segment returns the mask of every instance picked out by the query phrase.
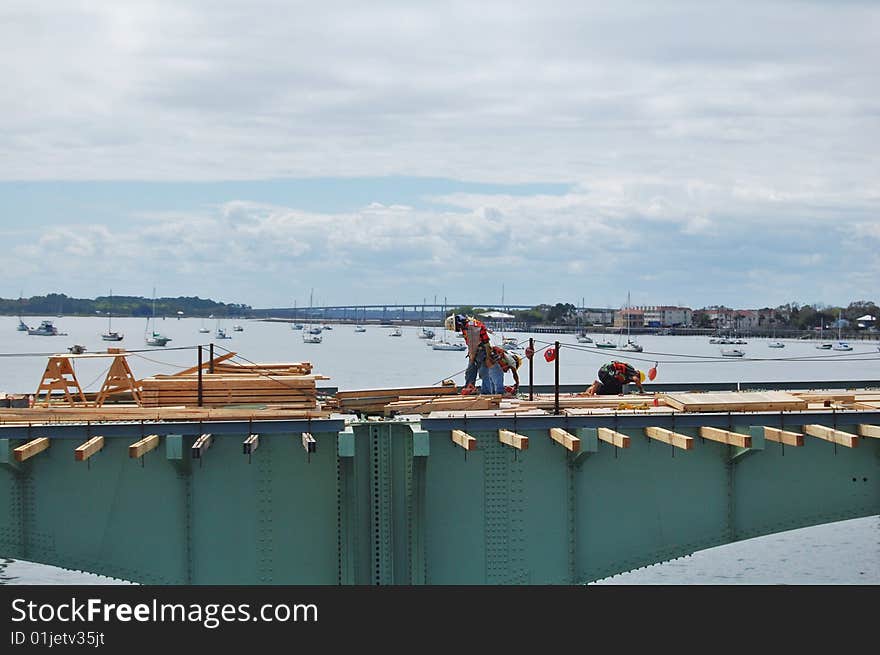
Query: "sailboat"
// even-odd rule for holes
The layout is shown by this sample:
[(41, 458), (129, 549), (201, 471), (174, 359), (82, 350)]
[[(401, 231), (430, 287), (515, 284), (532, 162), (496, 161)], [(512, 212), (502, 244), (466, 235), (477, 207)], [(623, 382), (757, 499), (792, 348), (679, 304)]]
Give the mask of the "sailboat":
[[(585, 327), (581, 327), (580, 322), (580, 314), (578, 314), (577, 321), (577, 341), (580, 343), (591, 343), (594, 341), (588, 336), (587, 336)], [(585, 299), (582, 299), (582, 310), (585, 310)]]
[[(355, 325), (354, 331), (357, 333), (362, 333), (366, 332), (366, 328), (364, 325), (360, 324), (359, 325)], [(366, 323), (366, 308), (364, 305), (363, 312), (363, 322)]]
[(303, 328), (302, 335), (304, 343), (318, 344), (322, 342), (322, 338), (321, 334), (322, 330), (318, 328), (307, 329)]
[(219, 317), (217, 321), (217, 326), (215, 334), (215, 338), (220, 339), (231, 339), (232, 337), (228, 335), (225, 328), (221, 326), (221, 322)]
[(627, 342), (620, 347), (620, 350), (631, 352), (642, 352), (643, 350), (642, 346), (641, 346), (631, 339), (630, 334), (632, 319), (630, 312), (631, 307), (630, 300), (630, 294), (628, 291), (627, 302), (626, 322), (627, 326)]
[(163, 335), (156, 330), (154, 325), (155, 319), (155, 288), (153, 289), (152, 310), (152, 316), (147, 319), (147, 328), (145, 334), (145, 342), (147, 346), (164, 346), (173, 339)]
[(111, 288), (109, 297), (110, 305), (110, 309), (108, 312), (108, 330), (106, 333), (102, 333), (101, 338), (105, 341), (123, 341), (124, 335), (112, 330), (112, 290)]
[(16, 329), (19, 331), (27, 331), (30, 329), (29, 326), (24, 323), (21, 316), (21, 308), (23, 301), (22, 295), (20, 292), (19, 303), (19, 314), (18, 316), (19, 320), (18, 325)]
[[(463, 343), (459, 343), (447, 342), (445, 337), (447, 331), (444, 326), (443, 335), (439, 341), (435, 341), (431, 344), (432, 350), (443, 351), (462, 351), (467, 350), (467, 346)], [(443, 316), (445, 316), (445, 308), (446, 306), (444, 301), (443, 310)]]
[(200, 333), (208, 333), (211, 331), (205, 325), (205, 321), (204, 317), (202, 317), (201, 324), (201, 326), (198, 331)]
[(434, 331), (430, 328), (426, 328), (424, 324), (424, 301), (423, 301), (421, 321), (421, 328), (417, 334), (417, 337), (421, 339), (433, 339), (435, 335)]

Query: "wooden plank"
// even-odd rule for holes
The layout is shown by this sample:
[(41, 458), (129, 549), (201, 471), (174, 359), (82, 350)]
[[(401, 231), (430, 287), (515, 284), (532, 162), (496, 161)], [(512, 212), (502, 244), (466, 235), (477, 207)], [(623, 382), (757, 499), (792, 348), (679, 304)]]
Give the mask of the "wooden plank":
[(32, 440), (22, 445), (17, 447), (13, 450), (14, 458), (17, 462), (22, 462), (30, 458), (47, 449), (50, 445), (50, 440), (46, 437), (41, 437)]
[(207, 433), (199, 436), (194, 443), (191, 449), (191, 456), (195, 459), (200, 459), (202, 455), (212, 444), (212, 433)]
[(800, 447), (804, 445), (804, 434), (792, 432), (765, 426), (764, 429), (764, 436), (766, 440), (772, 441), (795, 447)]
[(529, 440), (527, 436), (521, 435), (509, 430), (500, 429), (498, 432), (499, 440), (500, 442), (520, 450), (524, 450), (528, 449)]
[(805, 433), (811, 436), (835, 443), (846, 447), (853, 448), (858, 445), (859, 439), (857, 435), (846, 432), (821, 425), (812, 424), (803, 426)]
[(75, 461), (82, 461), (86, 460), (103, 448), (104, 444), (104, 436), (95, 436), (76, 448), (74, 453), (75, 457)]
[(259, 434), (251, 434), (244, 440), (243, 445), (243, 454), (250, 455), (259, 447)]
[(467, 451), (471, 451), (476, 449), (477, 443), (475, 438), (460, 430), (452, 430), (451, 435), (452, 441), (463, 448)]
[(664, 401), (667, 405), (686, 412), (715, 411), (766, 411), (803, 410), (807, 409), (808, 403), (805, 399), (785, 392), (777, 391), (767, 391), (765, 392), (714, 392), (668, 393), (663, 395)]
[(858, 424), (858, 433), (860, 436), (867, 437), (880, 438), (880, 426), (876, 426), (867, 424)]
[(316, 441), (312, 434), (308, 432), (304, 432), (302, 435), (302, 445), (304, 450), (308, 453), (312, 453), (316, 452)]
[(453, 395), (458, 392), (458, 388), (454, 386), (433, 386), (431, 387), (416, 387), (400, 388), (378, 389), (354, 390), (339, 391), (335, 394), (338, 399), (379, 398), (406, 396), (439, 395)]
[(645, 427), (644, 432), (649, 438), (660, 441), (685, 450), (689, 450), (693, 449), (693, 438), (659, 427)]
[(616, 431), (606, 428), (601, 427), (597, 429), (597, 434), (599, 439), (620, 448), (630, 448), (630, 437)]
[(137, 458), (141, 457), (146, 453), (156, 448), (159, 443), (159, 435), (154, 434), (145, 437), (137, 442), (129, 446), (129, 458)]
[(580, 439), (565, 430), (561, 428), (550, 428), (550, 437), (555, 441), (561, 444), (568, 450), (572, 452), (579, 452), (581, 444)]
[(700, 436), (703, 438), (743, 448), (751, 448), (752, 442), (751, 436), (708, 426), (700, 426)]

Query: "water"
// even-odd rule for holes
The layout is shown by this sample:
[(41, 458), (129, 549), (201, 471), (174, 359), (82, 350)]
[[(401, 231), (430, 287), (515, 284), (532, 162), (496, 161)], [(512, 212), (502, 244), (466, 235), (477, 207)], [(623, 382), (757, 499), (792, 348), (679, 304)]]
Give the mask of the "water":
[[(129, 355), (129, 363), (136, 377), (171, 373), (196, 365), (196, 351), (170, 348), (215, 342), (215, 356), (231, 349), (254, 363), (312, 361), (315, 372), (332, 378), (320, 384), (347, 389), (431, 385), (449, 377), (461, 384), (466, 361), (464, 352), (433, 351), (417, 336), (418, 326), (404, 328), (402, 337), (389, 337), (390, 329), (371, 326), (363, 333), (355, 333), (352, 325), (336, 325), (324, 332), (322, 344), (308, 344), (286, 323), (168, 318), (156, 321), (157, 330), (173, 339), (166, 347)], [(700, 551), (691, 556), (605, 579), (594, 584), (880, 584), (880, 515), (780, 533)], [(588, 386), (600, 365), (612, 359), (628, 361), (644, 370), (659, 361), (657, 382), (747, 382), (817, 380), (880, 380), (880, 355), (875, 341), (851, 341), (853, 352), (819, 351), (813, 341), (787, 341), (784, 349), (770, 349), (767, 344), (774, 339), (750, 339), (748, 344), (735, 347), (747, 351), (744, 359), (720, 358), (720, 346), (708, 344), (708, 337), (639, 336), (644, 353), (632, 353), (562, 348), (560, 355), (560, 382)], [(33, 326), (47, 318), (69, 336), (39, 337), (16, 331), (17, 317), (0, 317), (4, 353), (66, 353), (69, 346), (80, 343), (93, 353), (116, 347), (143, 350), (146, 319), (113, 318), (113, 329), (126, 335), (122, 343), (103, 342), (99, 335), (108, 328), (106, 319), (98, 317), (28, 317), (25, 322)], [(120, 580), (10, 559), (0, 561), (0, 584), (124, 584)], [(0, 358), (0, 392), (34, 393), (47, 359), (40, 357)], [(98, 391), (110, 359), (74, 359), (77, 377), (85, 391)], [(554, 341), (578, 346), (573, 335), (510, 333), (525, 343), (533, 335), (539, 349)], [(552, 384), (555, 366), (536, 356), (534, 376), (535, 384)], [(213, 340), (217, 325), (224, 327), (232, 339)], [(522, 386), (528, 384), (527, 364), (520, 371)], [(197, 332), (203, 324), (212, 330), (207, 335)], [(233, 332), (235, 323), (244, 326), (244, 332)]]

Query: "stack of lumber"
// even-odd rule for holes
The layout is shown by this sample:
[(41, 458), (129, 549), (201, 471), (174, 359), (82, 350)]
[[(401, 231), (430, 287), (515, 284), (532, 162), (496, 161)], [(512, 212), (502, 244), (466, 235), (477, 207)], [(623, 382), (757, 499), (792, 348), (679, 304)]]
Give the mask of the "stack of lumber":
[(671, 393), (664, 394), (664, 402), (669, 406), (675, 409), (686, 412), (730, 412), (804, 410), (808, 409), (808, 400), (788, 392), (774, 391), (750, 392), (705, 392)]
[[(655, 396), (651, 394), (638, 395), (632, 394), (621, 396), (587, 396), (560, 394), (559, 399), (559, 409), (613, 409), (617, 410), (636, 409), (647, 409), (653, 406)], [(521, 410), (535, 409), (554, 410), (556, 403), (554, 394), (535, 394), (534, 400), (521, 400), (516, 402), (516, 406)], [(658, 406), (666, 407), (663, 396), (658, 394), (657, 398)]]
[(146, 408), (120, 405), (111, 407), (107, 406), (100, 408), (72, 408), (68, 407), (15, 409), (0, 408), (0, 425), (20, 424), (29, 425), (88, 422), (171, 421), (245, 420), (276, 420), (306, 418), (326, 418), (330, 416), (329, 412), (316, 409), (290, 409), (282, 407), (273, 407), (262, 409), (241, 408), (167, 407)]
[(398, 400), (386, 404), (383, 409), (385, 415), (389, 416), (395, 414), (428, 414), (434, 411), (451, 410), (467, 411), (499, 409), (501, 404), (501, 395), (489, 395), (467, 396), (453, 395), (455, 396), (437, 396), (431, 397), (421, 396), (409, 397), (403, 396)]
[[(202, 375), (202, 407), (213, 407), (235, 404), (263, 404), (280, 405), (292, 409), (318, 409), (315, 380), (328, 378), (317, 375), (263, 375), (252, 373), (239, 373), (233, 374), (215, 373)], [(198, 374), (178, 376), (144, 378), (141, 382), (141, 398), (143, 407), (186, 406), (198, 406)]]
[(385, 412), (385, 406), (405, 398), (419, 397), (427, 400), (439, 396), (456, 396), (458, 388), (452, 385), (444, 386), (354, 390), (338, 391), (335, 396), (335, 402), (325, 404), (325, 408), (332, 408), (342, 412), (368, 414), (381, 414)]
[(312, 371), (312, 364), (308, 362), (282, 363), (262, 364), (236, 364), (223, 361), (224, 362), (215, 363), (213, 369), (214, 374), (251, 374), (256, 373), (274, 375), (309, 375)]

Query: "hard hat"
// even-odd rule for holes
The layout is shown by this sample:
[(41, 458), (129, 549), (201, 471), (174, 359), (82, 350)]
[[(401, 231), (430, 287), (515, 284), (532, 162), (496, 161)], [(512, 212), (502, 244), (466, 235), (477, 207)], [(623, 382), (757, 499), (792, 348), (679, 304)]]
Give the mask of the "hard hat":
[(638, 371), (640, 383), (644, 383), (646, 376), (644, 372), (640, 370)]
[(451, 331), (455, 331), (455, 316), (451, 315), (446, 318), (444, 323), (445, 329)]
[(515, 369), (519, 369), (522, 363), (522, 357), (516, 354), (512, 354), (515, 362)]

